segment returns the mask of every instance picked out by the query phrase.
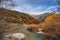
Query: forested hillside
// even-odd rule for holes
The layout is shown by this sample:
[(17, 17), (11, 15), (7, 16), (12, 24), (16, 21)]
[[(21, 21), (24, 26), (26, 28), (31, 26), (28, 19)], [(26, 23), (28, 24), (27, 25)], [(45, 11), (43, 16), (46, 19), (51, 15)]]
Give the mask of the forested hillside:
[(0, 18), (1, 20), (5, 20), (7, 22), (17, 23), (24, 24), (24, 23), (27, 24), (34, 24), (32, 23), (37, 24), (40, 22), (36, 20), (32, 17), (25, 13), (22, 13), (17, 11), (13, 11), (5, 9), (0, 8)]

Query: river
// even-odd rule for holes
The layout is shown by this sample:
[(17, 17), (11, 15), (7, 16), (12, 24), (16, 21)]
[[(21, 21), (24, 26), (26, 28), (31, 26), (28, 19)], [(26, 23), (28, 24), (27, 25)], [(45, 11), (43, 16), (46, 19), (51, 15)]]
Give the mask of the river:
[(43, 34), (38, 34), (30, 31), (26, 29), (16, 29), (15, 32), (20, 32), (25, 34), (26, 36), (26, 38), (24, 39), (29, 40), (47, 40), (46, 36), (42, 35)]

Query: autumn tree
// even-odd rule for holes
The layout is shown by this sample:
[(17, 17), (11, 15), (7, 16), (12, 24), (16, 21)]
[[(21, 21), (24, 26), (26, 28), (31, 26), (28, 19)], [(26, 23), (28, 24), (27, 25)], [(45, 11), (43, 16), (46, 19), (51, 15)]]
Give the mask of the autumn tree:
[(27, 29), (33, 32), (37, 32), (39, 27), (38, 24), (29, 24), (31, 25), (27, 25)]
[(60, 25), (60, 14), (57, 14), (50, 16), (44, 21), (47, 23), (52, 25), (56, 27), (60, 26), (59, 23)]
[(55, 37), (59, 40), (60, 36), (60, 14), (56, 14), (51, 16), (50, 16), (45, 20), (45, 24), (46, 26), (44, 27), (48, 28), (49, 31), (50, 29), (50, 34), (53, 34), (51, 35)]

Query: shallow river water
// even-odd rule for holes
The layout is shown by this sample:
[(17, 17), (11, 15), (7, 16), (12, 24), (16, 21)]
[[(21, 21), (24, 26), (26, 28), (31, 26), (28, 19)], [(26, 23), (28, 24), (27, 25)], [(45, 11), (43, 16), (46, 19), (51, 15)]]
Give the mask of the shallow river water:
[(18, 29), (14, 31), (16, 32), (20, 32), (25, 34), (26, 36), (25, 40), (47, 40), (45, 36), (41, 34), (39, 34), (29, 31), (26, 29)]

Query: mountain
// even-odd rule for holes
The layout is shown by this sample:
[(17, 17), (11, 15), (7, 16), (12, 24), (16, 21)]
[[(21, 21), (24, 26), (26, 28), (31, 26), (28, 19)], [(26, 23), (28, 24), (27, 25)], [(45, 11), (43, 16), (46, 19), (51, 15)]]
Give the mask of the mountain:
[(31, 16), (38, 20), (42, 22), (44, 22), (47, 17), (55, 14), (56, 13), (52, 12), (50, 13), (46, 13), (38, 15), (29, 15)]
[(1, 7), (0, 12), (0, 19), (3, 19), (7, 22), (17, 23), (24, 24), (24, 23), (27, 24), (34, 24), (32, 23), (37, 24), (40, 22), (36, 20), (32, 17), (25, 13), (22, 13), (17, 11), (13, 11), (5, 9), (2, 9)]

